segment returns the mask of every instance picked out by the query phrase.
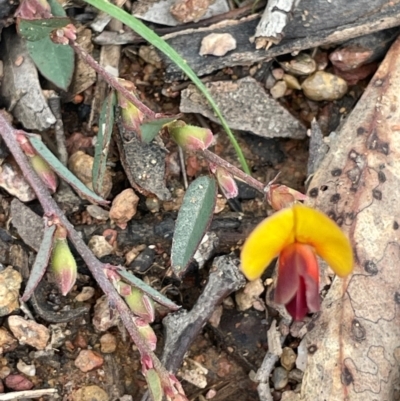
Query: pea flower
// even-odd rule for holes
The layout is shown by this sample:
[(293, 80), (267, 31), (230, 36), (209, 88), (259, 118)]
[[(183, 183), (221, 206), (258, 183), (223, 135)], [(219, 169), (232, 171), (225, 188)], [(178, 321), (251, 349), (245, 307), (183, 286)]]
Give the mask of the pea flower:
[(264, 271), (275, 257), (279, 256), (278, 265), (278, 276), (275, 291), (275, 302), (284, 304), (289, 314), (296, 320), (302, 320), (308, 312), (316, 312), (320, 309), (319, 286), (319, 273), (317, 255), (324, 259), (338, 276), (344, 277), (351, 273), (353, 266), (353, 253), (349, 241), (335, 222), (322, 213), (316, 210), (301, 204), (295, 204), (291, 207), (284, 209), (274, 214), (260, 223), (246, 240), (241, 253), (241, 268), (246, 277), (251, 281), (261, 276)]

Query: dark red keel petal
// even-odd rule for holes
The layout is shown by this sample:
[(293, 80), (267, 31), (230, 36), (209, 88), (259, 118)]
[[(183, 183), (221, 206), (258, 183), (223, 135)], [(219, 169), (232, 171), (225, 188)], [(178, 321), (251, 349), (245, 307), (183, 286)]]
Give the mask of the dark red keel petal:
[(306, 298), (306, 287), (304, 279), (300, 276), (298, 290), (294, 297), (285, 305), (288, 312), (294, 320), (300, 321), (305, 317), (308, 312), (308, 308)]
[(296, 321), (304, 318), (308, 311), (313, 312), (318, 311), (320, 307), (319, 292), (319, 274), (318, 263), (313, 248), (307, 245), (299, 243), (295, 243), (287, 246), (280, 254), (278, 268), (278, 278), (275, 293), (275, 302), (285, 304), (288, 311)]

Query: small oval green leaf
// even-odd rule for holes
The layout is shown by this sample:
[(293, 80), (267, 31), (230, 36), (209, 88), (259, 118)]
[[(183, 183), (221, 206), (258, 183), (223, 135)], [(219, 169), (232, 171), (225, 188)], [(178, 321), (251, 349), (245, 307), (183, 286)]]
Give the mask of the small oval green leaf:
[(217, 192), (217, 185), (214, 179), (207, 176), (203, 176), (198, 178), (192, 182), (185, 194), (182, 205), (177, 218), (171, 252), (172, 269), (178, 277), (182, 276), (189, 264), (210, 224), (215, 207)]
[(162, 401), (164, 393), (162, 387), (161, 380), (156, 370), (154, 369), (149, 369), (145, 374), (145, 375), (149, 390), (154, 401)]
[(165, 124), (169, 123), (175, 120), (177, 118), (173, 117), (165, 117), (167, 118), (162, 118), (142, 123), (140, 126), (141, 132), (141, 137), (144, 142), (149, 143), (153, 140)]

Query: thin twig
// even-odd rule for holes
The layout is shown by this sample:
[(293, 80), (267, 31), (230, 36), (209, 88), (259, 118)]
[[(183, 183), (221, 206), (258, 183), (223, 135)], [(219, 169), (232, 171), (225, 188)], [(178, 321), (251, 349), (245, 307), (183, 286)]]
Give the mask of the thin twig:
[(218, 165), (224, 168), (236, 177), (240, 179), (255, 189), (265, 195), (265, 185), (252, 177), (233, 165), (226, 161), (207, 149), (206, 148), (203, 152), (204, 157), (209, 161)]
[(128, 101), (132, 103), (144, 114), (150, 119), (154, 119), (157, 118), (157, 114), (145, 105), (120, 83), (117, 78), (108, 73), (95, 59), (80, 46), (77, 42), (70, 40), (70, 45), (77, 54), (91, 67), (112, 87), (123, 95)]
[(37, 398), (44, 396), (49, 396), (57, 394), (57, 389), (53, 388), (52, 388), (47, 389), (30, 390), (18, 391), (5, 394), (0, 394), (0, 401), (9, 401), (22, 399)]

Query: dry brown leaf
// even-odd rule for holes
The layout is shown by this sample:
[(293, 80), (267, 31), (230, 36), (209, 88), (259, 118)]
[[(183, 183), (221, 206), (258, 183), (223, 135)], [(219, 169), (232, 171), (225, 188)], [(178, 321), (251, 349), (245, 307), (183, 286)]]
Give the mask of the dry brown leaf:
[(353, 244), (355, 255), (355, 266), (353, 274), (345, 279), (335, 279), (330, 291), (324, 301), (322, 311), (309, 326), (311, 330), (303, 341), (308, 353), (307, 364), (302, 389), (302, 400), (356, 401), (389, 400), (399, 400), (400, 324), (400, 247), (399, 243), (400, 211), (399, 193), (400, 183), (400, 39), (392, 47), (361, 99), (341, 130), (340, 137), (331, 149), (311, 182), (309, 191), (310, 203), (330, 215), (348, 234)]

